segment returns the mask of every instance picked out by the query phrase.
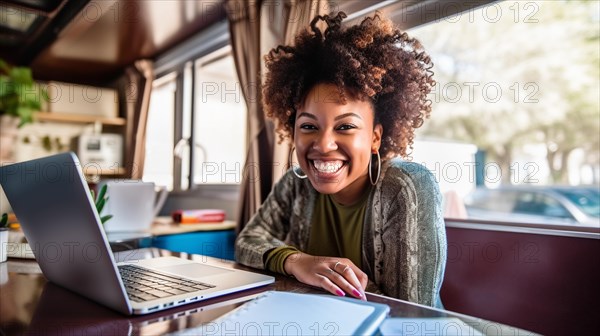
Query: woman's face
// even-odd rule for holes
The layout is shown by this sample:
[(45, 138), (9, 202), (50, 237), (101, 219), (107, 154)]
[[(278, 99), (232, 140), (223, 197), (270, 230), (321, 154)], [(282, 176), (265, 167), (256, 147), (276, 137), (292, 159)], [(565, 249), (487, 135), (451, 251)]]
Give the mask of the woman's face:
[(372, 153), (379, 149), (381, 141), (382, 126), (378, 124), (374, 128), (374, 111), (371, 103), (367, 101), (353, 100), (347, 97), (347, 104), (342, 104), (337, 87), (330, 84), (318, 84), (311, 89), (306, 98), (303, 106), (298, 109), (294, 129), (294, 142), (299, 163), (301, 168), (317, 191), (324, 194), (331, 194), (337, 202), (346, 205), (352, 204), (358, 201), (369, 181), (368, 174), (369, 161)]

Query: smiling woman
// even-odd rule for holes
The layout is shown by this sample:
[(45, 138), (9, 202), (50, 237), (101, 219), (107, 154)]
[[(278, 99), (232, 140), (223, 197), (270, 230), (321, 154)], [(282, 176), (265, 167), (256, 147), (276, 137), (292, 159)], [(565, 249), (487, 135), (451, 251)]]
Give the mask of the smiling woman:
[[(293, 276), (304, 283), (320, 287), (339, 296), (350, 295), (364, 300), (365, 290), (382, 292), (387, 295), (423, 304), (441, 306), (439, 295), (445, 264), (446, 242), (439, 189), (431, 173), (420, 165), (393, 158), (410, 154), (415, 129), (421, 126), (431, 109), (427, 97), (433, 85), (430, 60), (418, 41), (393, 27), (392, 23), (378, 14), (350, 27), (341, 26), (346, 14), (316, 16), (309, 29), (297, 35), (294, 46), (278, 46), (266, 56), (267, 73), (263, 94), (267, 115), (277, 120), (281, 139), (291, 137), (301, 170), (293, 168), (278, 182), (257, 213), (237, 238), (237, 260), (247, 265)], [(320, 24), (326, 25), (326, 29), (319, 29)]]
[(367, 101), (358, 101), (352, 100), (343, 105), (336, 86), (331, 84), (317, 84), (309, 93), (301, 109), (295, 124), (294, 133), (294, 140), (300, 165), (312, 184), (319, 193), (330, 194), (335, 201), (343, 205), (351, 205), (360, 199), (367, 184), (367, 169), (372, 153), (377, 153), (381, 144), (382, 124), (374, 125), (374, 113), (372, 104)]

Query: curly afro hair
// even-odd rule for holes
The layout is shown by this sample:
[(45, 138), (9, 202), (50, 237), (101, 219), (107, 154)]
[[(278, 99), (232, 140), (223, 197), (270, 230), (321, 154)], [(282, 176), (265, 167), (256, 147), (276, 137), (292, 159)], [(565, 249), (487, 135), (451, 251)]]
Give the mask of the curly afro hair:
[[(431, 58), (423, 51), (420, 42), (395, 28), (390, 20), (382, 18), (378, 13), (363, 20), (360, 24), (348, 27), (342, 26), (342, 20), (347, 16), (342, 11), (335, 15), (316, 16), (310, 24), (310, 28), (296, 35), (294, 46), (279, 46), (271, 50), (265, 57), (267, 72), (262, 94), (267, 116), (278, 121), (277, 128), (281, 141), (288, 137), (293, 139), (293, 131), (297, 109), (302, 105), (311, 88), (320, 83), (334, 84), (338, 87), (341, 99), (345, 103), (348, 97), (354, 100), (370, 100), (374, 106), (375, 122), (384, 125), (380, 153), (385, 158), (397, 156), (408, 157), (412, 148), (415, 129), (421, 126), (431, 112), (431, 101), (426, 98), (434, 84)], [(327, 27), (323, 33), (316, 25), (322, 20)]]

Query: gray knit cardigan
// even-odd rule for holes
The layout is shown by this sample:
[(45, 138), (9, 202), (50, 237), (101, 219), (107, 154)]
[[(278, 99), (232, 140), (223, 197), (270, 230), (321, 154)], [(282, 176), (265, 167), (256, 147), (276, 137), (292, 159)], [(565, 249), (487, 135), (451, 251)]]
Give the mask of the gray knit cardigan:
[[(441, 197), (436, 180), (429, 170), (416, 163), (394, 159), (383, 163), (380, 180), (370, 193), (363, 227), (362, 248), (362, 269), (369, 276), (370, 284), (366, 290), (382, 293), (389, 296), (426, 305), (440, 307), (439, 293), (444, 273), (446, 258), (446, 239), (441, 202)], [(261, 207), (240, 233), (236, 241), (236, 258), (238, 262), (255, 268), (264, 269), (263, 255), (271, 249), (284, 245), (290, 245), (306, 252), (311, 229), (311, 224), (317, 193), (308, 180), (301, 180), (288, 171), (274, 187)]]

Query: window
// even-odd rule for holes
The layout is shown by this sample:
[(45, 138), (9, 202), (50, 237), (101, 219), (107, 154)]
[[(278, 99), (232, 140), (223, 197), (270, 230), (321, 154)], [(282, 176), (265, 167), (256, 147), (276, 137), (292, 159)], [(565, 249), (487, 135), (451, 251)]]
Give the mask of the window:
[[(464, 198), (477, 189), (504, 188), (526, 188), (533, 196), (535, 190), (548, 186), (569, 185), (572, 190), (597, 189), (600, 182), (600, 52), (598, 47), (600, 40), (599, 1), (505, 1), (495, 3), (411, 29), (409, 33), (420, 40), (432, 58), (437, 85), (430, 97), (433, 104), (432, 118), (417, 133), (414, 161), (423, 163), (435, 173), (444, 194), (455, 193)], [(552, 199), (531, 197), (531, 203), (521, 203), (520, 211), (539, 212), (534, 208), (539, 207), (542, 214), (558, 217), (570, 217), (566, 208)], [(598, 213), (600, 206), (586, 206), (587, 215), (595, 220), (590, 225), (599, 226)], [(527, 220), (515, 216), (497, 216), (494, 220)], [(472, 219), (477, 217), (467, 202), (467, 213)], [(430, 151), (422, 151), (428, 144)], [(449, 152), (455, 158), (447, 158)], [(432, 144), (441, 144), (437, 149)]]
[(230, 47), (227, 47), (196, 61), (194, 118), (193, 127), (195, 145), (194, 184), (241, 184), (242, 169), (246, 155), (246, 106), (237, 76)]
[(246, 105), (237, 76), (230, 46), (226, 45), (182, 64), (171, 73), (156, 80), (150, 103), (146, 148), (147, 152), (144, 174), (144, 178), (161, 185), (167, 185), (172, 190), (186, 190), (198, 185), (237, 185), (241, 182), (243, 161), (246, 155)]
[(466, 198), (467, 204), (473, 209), (480, 209), (484, 211), (494, 211), (502, 213), (509, 213), (514, 210), (517, 196), (516, 191), (508, 191), (502, 192), (499, 190), (488, 190), (482, 189), (472, 193)]
[(147, 125), (146, 148), (143, 180), (155, 182), (157, 185), (166, 186), (169, 190), (173, 190), (173, 165), (174, 136), (175, 92), (176, 87), (174, 74), (170, 74), (159, 79), (154, 82), (150, 103)]

